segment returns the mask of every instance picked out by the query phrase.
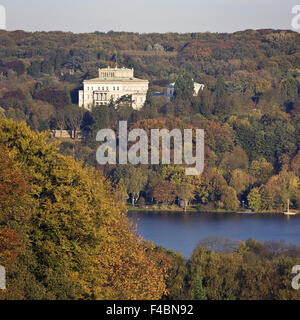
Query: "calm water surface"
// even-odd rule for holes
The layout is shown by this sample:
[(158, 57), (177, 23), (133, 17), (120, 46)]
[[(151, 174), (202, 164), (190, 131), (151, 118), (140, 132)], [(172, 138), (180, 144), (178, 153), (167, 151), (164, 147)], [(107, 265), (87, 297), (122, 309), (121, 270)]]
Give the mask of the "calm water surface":
[(155, 244), (162, 245), (167, 248), (182, 252), (184, 256), (189, 257), (195, 247), (200, 240), (207, 237), (223, 237), (230, 238), (234, 240), (246, 240), (252, 237), (258, 240), (264, 241), (269, 240), (284, 240), (288, 243), (300, 245), (300, 215), (287, 217), (282, 214), (249, 214), (227, 213), (194, 213), (166, 212), (150, 212), (130, 211), (127, 216), (138, 225), (138, 233), (146, 240), (153, 241)]

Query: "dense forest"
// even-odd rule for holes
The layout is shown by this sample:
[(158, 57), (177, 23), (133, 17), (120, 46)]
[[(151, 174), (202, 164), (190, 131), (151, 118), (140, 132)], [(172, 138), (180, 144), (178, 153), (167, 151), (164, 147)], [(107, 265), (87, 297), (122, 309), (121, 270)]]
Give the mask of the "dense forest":
[[(145, 34), (118, 32), (80, 34), (53, 32), (0, 31), (0, 264), (6, 267), (8, 278), (8, 290), (0, 292), (0, 299), (253, 299), (299, 299), (300, 292), (291, 288), (291, 267), (299, 263), (299, 248), (279, 243), (260, 243), (252, 239), (238, 243), (209, 239), (199, 244), (189, 259), (140, 239), (125, 215), (128, 205), (172, 209), (189, 206), (200, 211), (234, 211), (249, 207), (258, 213), (284, 211), (289, 199), (291, 209), (300, 210), (300, 34), (289, 31), (267, 29), (263, 30), (248, 30), (231, 34), (213, 33), (187, 33)], [(185, 166), (131, 165), (100, 165), (96, 163), (96, 133), (104, 127), (118, 131), (119, 120), (127, 120), (129, 129), (142, 128), (147, 131), (158, 128), (205, 129), (205, 170), (201, 176), (185, 176)], [(117, 62), (119, 66), (134, 68), (136, 77), (150, 80), (150, 87), (144, 107), (139, 111), (133, 109), (129, 99), (122, 99), (107, 106), (96, 106), (90, 112), (78, 107), (78, 92), (82, 87), (82, 80), (96, 77), (99, 67), (114, 66)], [(54, 139), (48, 130), (65, 130), (73, 133), (81, 131), (83, 139)], [(175, 98), (170, 102), (156, 92), (164, 93), (166, 84), (175, 82)], [(193, 96), (193, 80), (206, 86), (197, 96)]]
[(300, 291), (294, 290), (291, 285), (292, 277), (291, 272), (293, 265), (299, 265), (300, 247), (288, 245), (280, 242), (258, 242), (253, 239), (236, 243), (228, 239), (216, 238), (203, 239), (195, 249), (188, 260), (181, 255), (144, 241), (136, 235), (135, 227), (129, 222), (125, 214), (126, 208), (119, 194), (100, 172), (89, 166), (82, 168), (82, 162), (77, 162), (70, 156), (60, 155), (58, 142), (50, 142), (48, 133), (34, 133), (25, 124), (2, 118), (0, 124), (0, 263), (5, 267), (7, 274), (7, 290), (0, 290), (0, 299), (61, 299), (112, 299), (160, 299), (171, 300), (175, 299), (214, 300), (273, 299), (277, 300), (300, 299)]
[[(40, 132), (55, 129), (81, 130), (84, 140), (69, 139), (61, 144), (61, 154), (72, 156), (85, 164), (97, 167), (119, 192), (124, 202), (141, 205), (148, 204), (171, 207), (183, 202), (205, 211), (216, 210), (236, 210), (240, 207), (249, 207), (258, 212), (283, 211), (289, 198), (292, 209), (300, 209), (299, 181), (300, 171), (300, 36), (295, 32), (278, 30), (249, 30), (232, 34), (202, 33), (179, 34), (175, 33), (159, 34), (143, 34), (119, 32), (80, 34), (57, 32), (41, 32), (29, 33), (21, 31), (10, 32), (0, 31), (0, 114), (18, 121), (24, 120), (34, 130)], [(115, 166), (97, 166), (95, 158), (96, 146), (95, 137), (97, 131), (103, 128), (117, 129), (119, 120), (128, 120), (130, 128), (198, 128), (205, 129), (205, 170), (202, 176), (192, 179), (185, 176), (182, 167), (145, 166), (138, 168)], [(129, 102), (125, 99), (105, 107), (96, 107), (89, 113), (78, 107), (78, 92), (84, 79), (96, 78), (98, 67), (115, 66), (117, 61), (122, 66), (135, 68), (136, 77), (150, 80), (150, 88), (144, 108), (140, 111), (133, 110)], [(174, 100), (168, 103), (162, 96), (152, 95), (152, 92), (164, 92), (166, 83), (176, 82)], [(192, 96), (191, 83), (192, 79), (206, 85), (196, 98)]]

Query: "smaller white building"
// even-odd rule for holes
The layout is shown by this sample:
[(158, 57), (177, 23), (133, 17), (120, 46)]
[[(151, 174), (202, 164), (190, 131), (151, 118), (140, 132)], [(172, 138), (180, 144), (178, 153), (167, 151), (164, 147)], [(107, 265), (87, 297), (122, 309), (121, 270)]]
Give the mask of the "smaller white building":
[[(174, 95), (174, 91), (175, 81), (174, 83), (168, 84), (166, 87), (166, 97), (169, 102), (171, 101)], [(199, 92), (199, 90), (203, 90), (205, 86), (204, 84), (199, 84), (201, 83), (194, 82), (194, 96), (197, 96)]]

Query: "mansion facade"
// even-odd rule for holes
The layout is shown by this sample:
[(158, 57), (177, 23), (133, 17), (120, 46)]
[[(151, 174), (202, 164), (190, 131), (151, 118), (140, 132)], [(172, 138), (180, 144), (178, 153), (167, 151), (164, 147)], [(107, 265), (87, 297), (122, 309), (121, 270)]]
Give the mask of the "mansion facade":
[(89, 110), (91, 110), (93, 106), (106, 105), (110, 103), (110, 101), (116, 101), (122, 97), (128, 95), (132, 97), (132, 107), (137, 110), (142, 108), (146, 100), (146, 96), (149, 86), (149, 81), (140, 79), (134, 77), (134, 69), (120, 68), (109, 68), (99, 69), (99, 77), (94, 79), (86, 80), (83, 83), (83, 90), (79, 90), (79, 106)]

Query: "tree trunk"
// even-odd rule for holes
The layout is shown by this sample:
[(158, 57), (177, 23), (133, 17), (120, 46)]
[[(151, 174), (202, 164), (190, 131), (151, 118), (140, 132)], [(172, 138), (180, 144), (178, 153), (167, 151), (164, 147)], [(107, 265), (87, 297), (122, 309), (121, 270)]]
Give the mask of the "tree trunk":
[(188, 201), (184, 200), (184, 212), (188, 211), (187, 210), (187, 202)]

